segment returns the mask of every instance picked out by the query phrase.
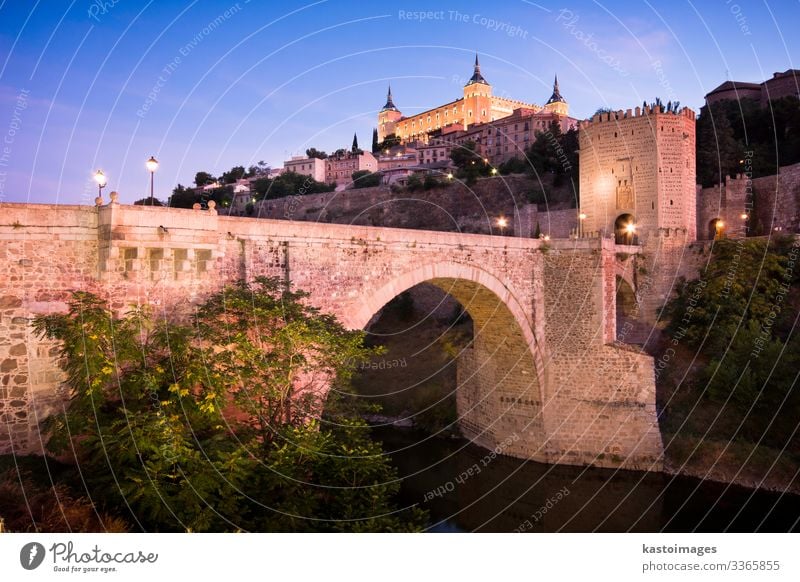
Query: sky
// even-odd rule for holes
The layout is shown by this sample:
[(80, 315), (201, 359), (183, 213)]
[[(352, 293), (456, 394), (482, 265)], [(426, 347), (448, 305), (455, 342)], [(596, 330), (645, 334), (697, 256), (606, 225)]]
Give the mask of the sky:
[(97, 190), (91, 175), (101, 168), (109, 180), (104, 194), (117, 189), (124, 204), (148, 196), (150, 179), (144, 163), (153, 154), (161, 163), (155, 177), (155, 195), (165, 201), (177, 183), (190, 184), (198, 170), (217, 175), (232, 167), (264, 161), (273, 167), (311, 147), (328, 151), (350, 146), (354, 132), (367, 149), (390, 82), (396, 106), (409, 115), (460, 97), (477, 53), (494, 94), (541, 105), (549, 98), (556, 73), (573, 117), (588, 118), (599, 108), (627, 109), (658, 97), (699, 110), (705, 94), (727, 79), (760, 82), (776, 72), (800, 67), (799, 1), (760, 2), (743, 0), (611, 2), (570, 1), (558, 3), (505, 0), (501, 2), (369, 2), (365, 1), (165, 0), (0, 0), (0, 202), (93, 203)]

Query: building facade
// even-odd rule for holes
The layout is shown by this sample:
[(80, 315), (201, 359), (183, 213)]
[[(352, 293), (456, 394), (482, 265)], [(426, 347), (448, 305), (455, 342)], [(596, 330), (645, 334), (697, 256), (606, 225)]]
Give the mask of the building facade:
[(318, 182), (326, 182), (326, 161), (318, 158), (310, 158), (303, 156), (294, 156), (289, 160), (284, 162), (284, 171), (305, 175), (309, 176)]
[(375, 157), (369, 152), (361, 151), (358, 154), (351, 151), (343, 155), (328, 157), (325, 161), (325, 176), (324, 181), (327, 183), (334, 183), (338, 186), (352, 182), (352, 174), (357, 171), (365, 170), (370, 172), (374, 172), (378, 171), (378, 163)]
[(495, 121), (511, 115), (516, 109), (527, 108), (535, 112), (544, 111), (566, 116), (568, 112), (568, 103), (560, 96), (556, 79), (554, 94), (544, 107), (516, 100), (496, 96), (492, 95), (492, 87), (482, 75), (477, 55), (476, 55), (473, 74), (464, 87), (462, 96), (458, 99), (406, 118), (394, 103), (390, 86), (386, 103), (378, 114), (378, 133), (379, 141), (383, 141), (387, 136), (394, 135), (403, 143), (417, 142), (428, 143), (431, 138), (457, 131), (465, 131), (476, 125)]
[(713, 104), (722, 100), (732, 100), (747, 99), (758, 101), (761, 107), (766, 107), (770, 100), (775, 100), (789, 96), (800, 98), (800, 70), (790, 69), (783, 72), (774, 72), (773, 77), (761, 83), (755, 83), (735, 81), (726, 81), (707, 94), (705, 98), (707, 104)]

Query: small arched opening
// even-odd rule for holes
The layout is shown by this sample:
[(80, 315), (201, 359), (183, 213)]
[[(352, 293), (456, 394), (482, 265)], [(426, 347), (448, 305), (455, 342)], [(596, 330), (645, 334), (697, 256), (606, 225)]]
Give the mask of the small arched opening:
[(725, 223), (721, 218), (717, 217), (711, 220), (708, 224), (708, 236), (709, 240), (715, 240), (724, 237), (725, 233)]
[(634, 216), (628, 213), (624, 213), (616, 218), (614, 228), (616, 244), (633, 245), (638, 243), (638, 236), (636, 232), (636, 226)]

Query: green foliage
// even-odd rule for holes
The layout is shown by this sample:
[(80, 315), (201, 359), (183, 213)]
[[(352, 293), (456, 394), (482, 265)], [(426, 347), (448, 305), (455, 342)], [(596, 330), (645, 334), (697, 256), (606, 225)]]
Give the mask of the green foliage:
[(378, 145), (378, 151), (382, 151), (385, 149), (391, 149), (391, 148), (401, 144), (400, 138), (393, 134), (391, 134), (386, 136), (384, 140)]
[(196, 173), (194, 181), (196, 187), (201, 187), (212, 183), (216, 181), (216, 178), (211, 174), (204, 171), (200, 171)]
[(478, 177), (482, 175), (488, 175), (491, 168), (476, 151), (476, 144), (472, 141), (467, 141), (463, 145), (452, 148), (450, 156), (457, 169), (457, 175), (461, 179), (468, 185), (474, 184)]
[(372, 141), (371, 150), (373, 154), (376, 153), (380, 152), (380, 147), (378, 139), (378, 132), (377, 127), (373, 129), (372, 137)]
[(395, 474), (361, 422), (343, 418), (324, 429), (311, 420), (323, 409), (322, 391), (329, 382), (347, 383), (355, 367), (372, 353), (363, 346), (363, 332), (345, 330), (335, 319), (306, 304), (306, 293), (292, 291), (275, 279), (258, 279), (251, 285), (240, 282), (213, 295), (195, 310), (191, 325), (156, 318), (147, 308), (135, 308), (122, 317), (112, 314), (104, 301), (88, 292), (74, 292), (67, 313), (37, 317), (33, 325), (38, 334), (61, 341), (61, 360), (72, 395), (66, 414), (50, 417), (48, 449), (57, 454), (73, 451), (93, 494), (144, 529), (162, 531), (305, 530), (397, 530), (418, 528), (422, 516), (414, 511), (392, 516), (391, 497), (397, 490)]
[(762, 108), (758, 102), (750, 99), (724, 100), (701, 108), (696, 127), (697, 169), (697, 182), (707, 187), (720, 182), (727, 175), (733, 176), (745, 170), (745, 152), (752, 151), (753, 155), (749, 159), (752, 165), (753, 177), (775, 174), (778, 167), (800, 162), (800, 101), (794, 96), (771, 101), (768, 107)]
[(318, 182), (309, 176), (292, 172), (286, 172), (273, 179), (265, 178), (257, 180), (253, 183), (253, 188), (260, 199), (277, 199), (292, 196), (299, 196), (332, 191), (334, 186)]
[(426, 174), (423, 183), (423, 188), (426, 190), (430, 190), (437, 187), (441, 184), (439, 179), (433, 174)]
[[(789, 446), (796, 424), (796, 417), (789, 422), (785, 413), (800, 406), (800, 392), (796, 389), (797, 371), (800, 367), (800, 341), (794, 329), (800, 300), (799, 270), (800, 250), (788, 237), (770, 240), (720, 240), (716, 242), (707, 268), (700, 279), (679, 285), (677, 296), (666, 305), (667, 332), (673, 346), (684, 346), (694, 351), (698, 364), (686, 382), (700, 396), (726, 406), (726, 416), (740, 419), (740, 436), (772, 446)], [(737, 435), (725, 434), (726, 439)]]
[(360, 188), (375, 187), (379, 186), (381, 182), (381, 174), (377, 172), (371, 172), (367, 170), (360, 170), (352, 173), (353, 188), (360, 189)]
[(530, 170), (529, 164), (524, 160), (518, 157), (514, 157), (505, 162), (501, 163), (498, 167), (498, 170), (501, 175), (518, 174), (524, 173)]
[(160, 207), (165, 205), (157, 198), (152, 198), (148, 197), (138, 200), (133, 203), (134, 205), (153, 206), (158, 206)]
[(241, 166), (235, 166), (228, 171), (223, 173), (219, 180), (224, 184), (232, 184), (246, 176), (247, 172), (244, 167), (240, 165)]
[(407, 190), (411, 192), (417, 191), (423, 188), (423, 182), (419, 174), (415, 173), (409, 176), (406, 186)]
[(322, 159), (326, 159), (329, 155), (324, 151), (318, 150), (315, 148), (310, 148), (306, 150), (307, 157), (312, 158)]

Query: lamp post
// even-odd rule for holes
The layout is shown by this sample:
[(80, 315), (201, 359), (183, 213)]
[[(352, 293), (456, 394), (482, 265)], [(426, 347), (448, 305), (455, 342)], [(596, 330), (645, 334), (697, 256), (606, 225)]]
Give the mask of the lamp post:
[(584, 230), (583, 224), (587, 216), (585, 213), (581, 212), (578, 217), (579, 217), (579, 223), (578, 238), (583, 238)]
[(146, 166), (151, 175), (150, 192), (150, 205), (153, 206), (154, 204), (154, 174), (159, 166), (159, 162), (152, 156), (146, 161)]
[(102, 189), (107, 185), (107, 180), (102, 170), (97, 170), (93, 177), (95, 181), (98, 185), (98, 193), (99, 197), (102, 197)]

